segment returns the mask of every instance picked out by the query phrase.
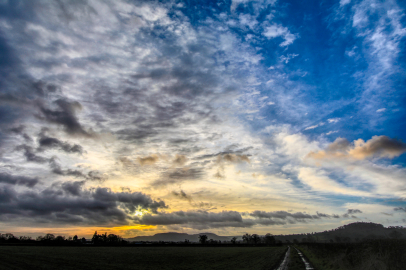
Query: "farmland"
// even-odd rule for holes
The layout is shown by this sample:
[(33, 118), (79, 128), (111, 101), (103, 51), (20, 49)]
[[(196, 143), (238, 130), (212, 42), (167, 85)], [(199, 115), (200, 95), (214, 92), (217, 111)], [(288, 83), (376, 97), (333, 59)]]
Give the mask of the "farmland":
[(0, 269), (109, 269), (229, 269), (274, 269), (280, 261), (286, 251), (286, 247), (61, 247), (39, 246), (0, 246)]
[(374, 240), (358, 243), (326, 243), (328, 244), (316, 243), (301, 244), (296, 247), (307, 257), (310, 262), (316, 269), (331, 270), (401, 270), (405, 269), (406, 261), (406, 240), (392, 240), (384, 239), (382, 240)]

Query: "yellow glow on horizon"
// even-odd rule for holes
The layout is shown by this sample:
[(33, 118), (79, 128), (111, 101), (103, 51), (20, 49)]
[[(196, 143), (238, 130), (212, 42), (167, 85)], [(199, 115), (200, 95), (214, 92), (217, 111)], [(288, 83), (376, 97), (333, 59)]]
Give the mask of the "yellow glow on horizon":
[(125, 226), (116, 227), (112, 227), (111, 230), (116, 231), (136, 230), (142, 230), (153, 229), (157, 227), (153, 225), (123, 225)]

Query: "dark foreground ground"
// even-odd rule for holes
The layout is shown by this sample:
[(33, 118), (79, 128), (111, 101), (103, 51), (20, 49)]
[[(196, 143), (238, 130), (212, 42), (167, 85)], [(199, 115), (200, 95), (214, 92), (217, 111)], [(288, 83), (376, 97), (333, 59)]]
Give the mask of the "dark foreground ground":
[(406, 270), (406, 240), (402, 239), (400, 240), (377, 240), (367, 241), (360, 243), (345, 243), (323, 244), (319, 243), (307, 244), (301, 244), (296, 246), (307, 258), (314, 267), (318, 270)]
[(286, 251), (287, 247), (88, 247), (12, 246), (0, 246), (0, 269), (104, 269), (154, 269), (274, 269), (278, 264)]

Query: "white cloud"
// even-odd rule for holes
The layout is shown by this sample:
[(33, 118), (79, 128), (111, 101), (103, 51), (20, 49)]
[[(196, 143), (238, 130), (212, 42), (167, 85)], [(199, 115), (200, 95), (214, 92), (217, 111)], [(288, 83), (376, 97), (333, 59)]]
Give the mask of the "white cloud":
[(284, 55), (280, 57), (280, 59), (281, 61), (287, 63), (285, 64), (289, 63), (290, 60), (298, 56), (300, 54), (287, 54), (289, 55), (285, 56)]
[(386, 110), (386, 108), (380, 108), (382, 109), (378, 109), (376, 112), (380, 113), (381, 112), (385, 112)]
[(340, 5), (341, 7), (346, 5), (350, 3), (352, 1), (350, 0), (340, 0)]
[(315, 125), (311, 126), (308, 127), (304, 129), (306, 130), (309, 130), (317, 128), (319, 125)]
[(355, 189), (349, 188), (343, 185), (338, 183), (330, 178), (324, 170), (307, 167), (303, 167), (299, 169), (298, 178), (306, 184), (310, 186), (313, 190), (330, 193), (334, 193), (346, 195), (361, 196), (371, 196), (371, 194), (367, 192), (361, 191)]
[(292, 44), (297, 37), (297, 35), (290, 32), (288, 28), (280, 25), (275, 24), (265, 28), (263, 35), (269, 39), (272, 39), (278, 37), (282, 37), (285, 41), (280, 44), (281, 48), (289, 45)]
[(330, 123), (336, 123), (340, 121), (340, 118), (333, 118), (326, 120)]

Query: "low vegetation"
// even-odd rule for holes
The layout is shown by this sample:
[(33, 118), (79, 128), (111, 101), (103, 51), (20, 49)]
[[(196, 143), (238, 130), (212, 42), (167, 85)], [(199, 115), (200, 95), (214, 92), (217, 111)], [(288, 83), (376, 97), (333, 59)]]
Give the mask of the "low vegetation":
[(196, 246), (195, 248), (181, 247), (99, 247), (95, 246), (83, 247), (60, 247), (38, 246), (0, 246), (0, 269), (79, 269), (165, 269), (275, 269), (286, 251), (286, 247), (212, 247)]
[(288, 265), (288, 269), (291, 270), (303, 270), (305, 269), (305, 265), (298, 253), (296, 249), (292, 247), (291, 247), (289, 264)]
[(405, 269), (406, 261), (406, 240), (402, 239), (381, 239), (377, 240), (371, 240), (360, 243), (314, 243), (300, 244), (298, 247), (304, 255), (308, 258), (310, 262), (316, 269), (331, 270), (400, 270)]

